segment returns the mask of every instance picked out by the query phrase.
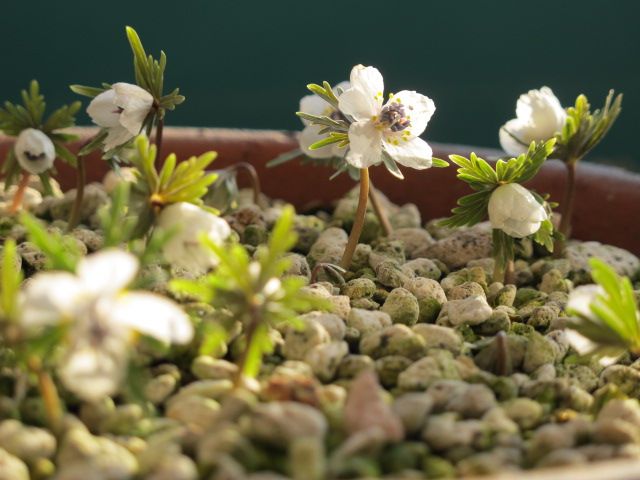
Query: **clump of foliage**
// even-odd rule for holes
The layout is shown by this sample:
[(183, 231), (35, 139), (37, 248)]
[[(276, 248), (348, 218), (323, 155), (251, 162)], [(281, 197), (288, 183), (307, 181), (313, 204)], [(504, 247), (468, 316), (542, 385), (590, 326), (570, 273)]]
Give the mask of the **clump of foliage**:
[[(221, 246), (204, 237), (200, 239), (220, 261), (215, 270), (199, 280), (174, 279), (171, 283), (172, 289), (176, 292), (193, 296), (217, 309), (224, 310), (242, 323), (246, 345), (238, 361), (238, 371), (235, 381), (236, 385), (240, 384), (243, 377), (254, 377), (258, 374), (263, 356), (274, 350), (269, 333), (270, 328), (287, 324), (294, 328), (299, 326), (298, 314), (316, 308), (327, 308), (326, 303), (300, 289), (307, 282), (298, 276), (284, 276), (291, 262), (283, 256), (296, 244), (296, 236), (293, 230), (294, 209), (286, 207), (272, 230), (268, 243), (258, 248), (253, 259), (242, 245)], [(220, 338), (219, 331), (214, 331), (215, 338)]]

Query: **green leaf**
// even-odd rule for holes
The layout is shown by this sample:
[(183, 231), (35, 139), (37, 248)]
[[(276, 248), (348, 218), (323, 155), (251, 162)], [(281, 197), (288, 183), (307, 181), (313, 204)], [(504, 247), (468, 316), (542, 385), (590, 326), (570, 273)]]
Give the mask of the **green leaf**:
[(458, 200), (458, 206), (452, 210), (453, 215), (447, 219), (439, 222), (439, 225), (452, 228), (453, 227), (472, 226), (486, 219), (488, 204), (492, 191), (490, 190), (483, 190), (463, 197)]
[(403, 174), (397, 165), (395, 161), (387, 152), (383, 150), (382, 155), (382, 160), (387, 170), (395, 177), (401, 179), (405, 179)]
[(614, 269), (599, 258), (593, 258), (589, 261), (591, 268), (591, 275), (596, 283), (602, 288), (603, 293), (597, 295), (590, 305), (592, 316), (585, 316), (578, 312), (569, 310), (569, 313), (578, 317), (576, 321), (572, 326), (581, 333), (594, 342), (602, 349), (608, 347), (623, 347), (630, 350), (637, 355), (640, 351), (640, 326), (638, 322), (638, 309), (631, 283), (628, 278), (619, 276)]
[(2, 262), (0, 266), (0, 312), (4, 318), (11, 321), (15, 321), (17, 316), (18, 298), (20, 287), (23, 277), (18, 261), (18, 255), (15, 240), (11, 239), (7, 239), (4, 244), (2, 250)]
[(97, 87), (92, 87), (74, 84), (69, 86), (70, 90), (75, 93), (87, 97), (94, 98), (108, 89)]
[(466, 182), (475, 190), (481, 190), (490, 189), (498, 184), (498, 179), (496, 173), (484, 159), (477, 157), (473, 151), (468, 159), (459, 155), (450, 155), (449, 157), (452, 162), (458, 166), (458, 178)]
[(449, 166), (449, 163), (445, 160), (434, 157), (432, 159), (432, 167), (439, 168), (444, 168)]
[(266, 166), (270, 168), (280, 165), (300, 157), (304, 154), (300, 149), (295, 149), (288, 152), (286, 152), (267, 162)]
[(36, 246), (46, 257), (49, 268), (57, 270), (63, 270), (71, 272), (75, 272), (75, 267), (80, 257), (80, 253), (73, 238), (63, 236), (57, 232), (47, 231), (41, 223), (28, 213), (23, 213), (20, 217), (20, 221), (27, 231), (28, 240)]

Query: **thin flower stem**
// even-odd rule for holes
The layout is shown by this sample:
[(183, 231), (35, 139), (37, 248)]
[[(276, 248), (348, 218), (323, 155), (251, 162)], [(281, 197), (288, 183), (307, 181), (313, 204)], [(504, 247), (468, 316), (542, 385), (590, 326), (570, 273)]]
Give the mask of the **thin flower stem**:
[(86, 179), (86, 166), (83, 156), (79, 155), (77, 158), (76, 179), (76, 195), (73, 203), (68, 222), (67, 229), (68, 232), (77, 227), (80, 221), (80, 215), (84, 194)]
[(495, 351), (495, 374), (502, 376), (510, 375), (512, 369), (510, 352), (507, 339), (507, 336), (504, 331), (501, 331), (496, 334), (495, 339), (496, 350)]
[(515, 260), (511, 259), (507, 261), (504, 274), (504, 284), (514, 284), (515, 286), (515, 266), (514, 261)]
[(250, 322), (245, 333), (245, 340), (246, 344), (237, 363), (238, 370), (235, 374), (233, 383), (235, 388), (238, 388), (242, 385), (242, 381), (244, 377), (244, 371), (249, 352), (256, 332), (261, 321), (261, 319), (257, 309), (252, 309)]
[(564, 255), (565, 246), (571, 232), (571, 222), (573, 214), (575, 199), (575, 190), (576, 186), (575, 181), (577, 161), (571, 160), (571, 159), (565, 163), (567, 170), (567, 182), (562, 207), (560, 224), (558, 230), (565, 238), (557, 240), (554, 249), (554, 255), (557, 259)]
[(387, 215), (379, 200), (378, 195), (374, 188), (372, 183), (370, 181), (369, 198), (371, 204), (385, 235), (386, 236), (390, 236), (393, 230)]
[(20, 208), (22, 204), (25, 192), (30, 178), (30, 174), (23, 170), (22, 176), (19, 183), (16, 191), (13, 197), (12, 202), (9, 208), (9, 213), (12, 214), (16, 213)]
[(240, 170), (245, 170), (249, 175), (251, 179), (251, 183), (253, 191), (254, 204), (259, 205), (260, 198), (261, 194), (261, 184), (259, 176), (254, 166), (247, 162), (239, 162), (228, 168), (230, 170), (236, 172)]
[(161, 153), (163, 137), (164, 122), (164, 118), (159, 118), (156, 125), (156, 133), (155, 137), (156, 151), (156, 159), (161, 159)]
[(29, 361), (29, 368), (36, 374), (38, 382), (38, 387), (43, 399), (47, 421), (51, 430), (55, 433), (59, 433), (62, 422), (63, 415), (62, 404), (55, 384), (49, 373), (43, 369), (41, 362), (38, 358), (32, 357)]
[(359, 240), (364, 224), (368, 199), (369, 187), (369, 175), (368, 168), (362, 168), (360, 171), (360, 181), (359, 198), (355, 218), (344, 253), (340, 262), (340, 266), (346, 270), (348, 270), (351, 264), (352, 258)]

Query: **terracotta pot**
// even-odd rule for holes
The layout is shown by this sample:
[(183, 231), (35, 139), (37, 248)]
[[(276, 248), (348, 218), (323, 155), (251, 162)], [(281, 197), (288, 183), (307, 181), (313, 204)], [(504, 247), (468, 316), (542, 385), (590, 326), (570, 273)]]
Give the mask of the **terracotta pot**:
[[(220, 155), (213, 165), (217, 169), (242, 161), (251, 162), (259, 173), (264, 191), (267, 195), (289, 201), (299, 209), (322, 205), (328, 205), (355, 185), (345, 174), (330, 182), (331, 169), (301, 165), (296, 160), (268, 170), (264, 164), (280, 154), (298, 147), (294, 132), (193, 128), (170, 128), (165, 130), (163, 154), (174, 152), (182, 159), (213, 149)], [(640, 175), (616, 168), (584, 163), (578, 169), (573, 237), (581, 239), (596, 240), (623, 247), (640, 255), (640, 224), (634, 216), (640, 204)], [(455, 168), (408, 171), (405, 180), (401, 181), (388, 174), (383, 168), (374, 168), (371, 173), (373, 183), (396, 203), (415, 202), (425, 219), (448, 216), (458, 197), (470, 192), (469, 188), (455, 178)], [(547, 469), (517, 474), (518, 480), (602, 480), (625, 480), (640, 479), (640, 460), (614, 460), (584, 466)], [(529, 185), (541, 193), (550, 193), (552, 200), (561, 201), (565, 178), (564, 166), (555, 160), (545, 164), (540, 173)], [(444, 158), (453, 153), (468, 155), (472, 150), (484, 158), (499, 157), (500, 151), (456, 145), (431, 143), (436, 157)], [(97, 153), (87, 159), (89, 181), (99, 181), (107, 171), (107, 165)], [(75, 170), (59, 162), (57, 179), (65, 190), (75, 186)], [(75, 150), (88, 138), (97, 132), (95, 128), (76, 128), (81, 139), (71, 148)], [(14, 139), (0, 136), (0, 158), (4, 158)], [(483, 480), (516, 478), (512, 472), (481, 478)]]
[[(239, 161), (248, 161), (255, 166), (261, 178), (264, 192), (268, 195), (289, 201), (300, 209), (321, 205), (328, 205), (354, 186), (347, 174), (330, 181), (331, 171), (327, 168), (303, 166), (296, 160), (268, 170), (265, 166), (267, 162), (281, 153), (297, 148), (294, 132), (193, 128), (170, 128), (165, 130), (163, 154), (174, 152), (182, 159), (213, 149), (219, 154), (213, 168), (225, 167)], [(612, 167), (582, 163), (578, 168), (573, 238), (596, 240), (627, 248), (636, 254), (640, 254), (640, 224), (634, 216), (640, 204), (640, 175)], [(372, 182), (396, 203), (415, 202), (425, 219), (448, 216), (458, 197), (471, 192), (467, 186), (455, 178), (456, 168), (408, 171), (405, 180), (399, 180), (392, 176), (383, 168), (373, 168), (371, 172)], [(565, 179), (565, 168), (559, 161), (549, 161), (530, 185), (540, 193), (549, 193), (552, 200), (561, 202)], [(435, 157), (445, 158), (452, 153), (467, 155), (473, 151), (486, 158), (500, 156), (500, 151), (463, 146), (432, 143)], [(89, 181), (99, 181), (107, 170), (107, 165), (96, 152), (87, 159)], [(72, 188), (75, 182), (73, 169), (58, 162), (59, 173), (57, 177), (64, 189)], [(77, 132), (81, 138), (75, 148), (97, 131), (93, 128), (77, 128)], [(9, 137), (0, 137), (0, 154), (3, 158), (12, 141)]]

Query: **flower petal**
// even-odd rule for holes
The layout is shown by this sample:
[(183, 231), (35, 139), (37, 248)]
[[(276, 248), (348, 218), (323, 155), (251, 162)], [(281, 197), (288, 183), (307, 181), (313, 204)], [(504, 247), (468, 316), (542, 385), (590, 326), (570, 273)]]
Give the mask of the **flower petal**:
[(111, 303), (109, 315), (110, 320), (167, 343), (188, 343), (192, 339), (194, 331), (193, 326), (187, 314), (174, 302), (159, 295), (146, 292), (128, 292), (119, 296)]
[(119, 107), (123, 109), (119, 119), (119, 123), (128, 130), (131, 135), (139, 135), (143, 123), (153, 104), (153, 96), (148, 92), (142, 88), (136, 85), (121, 82), (113, 85), (112, 87), (115, 92), (115, 104)]
[(590, 308), (591, 303), (595, 301), (598, 295), (604, 294), (604, 290), (601, 286), (594, 284), (589, 284), (576, 287), (570, 292), (567, 304), (565, 310), (571, 315), (580, 315), (593, 320), (597, 320)]
[(360, 65), (353, 66), (350, 76), (350, 83), (352, 87), (358, 89), (365, 94), (365, 96), (375, 102), (377, 106), (376, 110), (379, 110), (383, 100), (384, 84), (383, 77), (377, 68), (371, 66), (367, 67)]
[(202, 245), (199, 239), (200, 234), (205, 234), (212, 241), (217, 244), (221, 243), (231, 234), (231, 229), (225, 220), (190, 203), (181, 202), (172, 205), (164, 209), (159, 216), (156, 223), (158, 227), (167, 230), (177, 230), (165, 244), (163, 248), (163, 253), (166, 260), (173, 265), (189, 270), (192, 274), (199, 275), (205, 273), (207, 269), (217, 264), (217, 259), (211, 250)]
[(133, 138), (136, 135), (132, 135), (125, 127), (120, 125), (108, 129), (107, 136), (104, 142), (104, 151), (108, 151), (113, 149), (124, 144)]
[(405, 108), (405, 112), (410, 122), (409, 130), (411, 135), (416, 137), (422, 134), (434, 113), (436, 108), (433, 100), (428, 97), (414, 91), (404, 90), (397, 93), (390, 99), (388, 103), (394, 102), (402, 104)]
[(499, 131), (499, 139), (502, 149), (509, 155), (515, 157), (527, 152), (530, 143), (527, 139), (531, 138), (531, 127), (519, 119), (511, 119), (501, 127)]
[(109, 128), (119, 126), (120, 111), (115, 102), (116, 93), (112, 88), (94, 97), (87, 108), (87, 112), (94, 122), (99, 126), (105, 128)]
[(85, 305), (86, 293), (80, 280), (72, 274), (64, 272), (48, 272), (37, 274), (27, 281), (21, 297), (21, 324), (28, 329), (57, 324), (61, 321), (74, 317), (76, 312)]
[(536, 200), (529, 190), (517, 183), (510, 183), (498, 187), (491, 194), (488, 205), (488, 215), (492, 228), (502, 230), (509, 235), (515, 238), (522, 238), (530, 235), (538, 231), (542, 221), (549, 218), (543, 206)]
[[(425, 169), (432, 167), (432, 150), (428, 143), (418, 137), (408, 140), (398, 137), (389, 138), (384, 140), (384, 149), (395, 161), (405, 166), (417, 169)], [(394, 140), (390, 143), (388, 140)]]
[(334, 156), (333, 145), (328, 145), (318, 149), (310, 150), (309, 147), (316, 142), (326, 138), (326, 135), (319, 135), (318, 133), (322, 127), (310, 125), (303, 129), (298, 138), (299, 142), (300, 148), (304, 154), (312, 158), (329, 158)]
[(339, 108), (342, 113), (353, 118), (356, 121), (367, 121), (379, 113), (380, 107), (377, 101), (358, 88), (352, 87), (344, 92), (339, 98)]
[[(299, 111), (313, 115), (330, 115), (333, 110), (327, 102), (317, 95), (313, 94), (311, 95), (306, 95), (300, 100)], [(305, 119), (301, 119), (304, 124), (308, 126), (311, 123)]]
[(83, 400), (93, 402), (115, 394), (123, 380), (128, 357), (126, 342), (120, 337), (110, 337), (97, 345), (82, 339), (72, 346), (63, 360), (58, 371), (59, 377), (67, 389)]
[(77, 274), (85, 290), (93, 293), (96, 297), (112, 295), (125, 288), (134, 278), (139, 268), (139, 262), (135, 256), (127, 252), (113, 248), (109, 248), (90, 255), (81, 260), (77, 269)]
[(346, 161), (353, 166), (357, 168), (365, 168), (382, 162), (382, 135), (380, 131), (376, 129), (374, 123), (367, 121), (362, 122), (356, 122), (352, 123), (349, 129), (349, 138), (350, 142), (349, 149), (346, 156)]
[(516, 109), (516, 117), (536, 127), (540, 134), (544, 133), (546, 138), (539, 137), (538, 140), (545, 140), (554, 136), (555, 133), (561, 130), (566, 119), (566, 112), (553, 92), (549, 87), (543, 87), (538, 90), (532, 90), (520, 96), (517, 102)]

